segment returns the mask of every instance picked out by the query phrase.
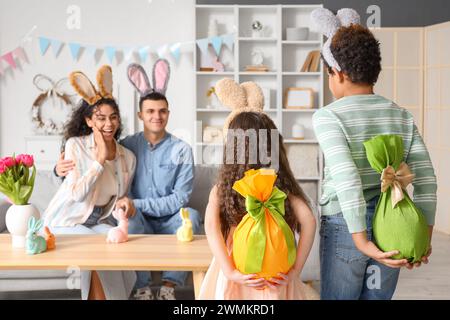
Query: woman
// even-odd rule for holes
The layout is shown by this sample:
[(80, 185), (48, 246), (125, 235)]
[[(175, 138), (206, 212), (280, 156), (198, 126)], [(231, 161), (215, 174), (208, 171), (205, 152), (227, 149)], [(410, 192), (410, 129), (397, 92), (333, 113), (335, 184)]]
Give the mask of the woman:
[[(75, 72), (70, 75), (70, 80), (72, 85), (82, 98), (79, 108), (75, 111), (66, 127), (65, 138), (65, 158), (74, 161), (75, 165), (68, 175), (50, 203), (44, 214), (44, 222), (56, 234), (88, 234), (105, 233), (117, 223), (111, 214), (118, 199), (127, 195), (134, 173), (136, 160), (132, 152), (117, 143), (121, 131), (120, 110), (112, 95), (112, 75), (110, 66), (104, 66), (98, 71), (97, 78), (99, 91), (97, 91), (87, 77), (82, 72)], [(115, 271), (90, 272), (81, 272), (81, 283), (82, 299), (128, 299), (135, 281), (135, 272), (127, 272)], [(124, 208), (130, 217), (135, 213)]]

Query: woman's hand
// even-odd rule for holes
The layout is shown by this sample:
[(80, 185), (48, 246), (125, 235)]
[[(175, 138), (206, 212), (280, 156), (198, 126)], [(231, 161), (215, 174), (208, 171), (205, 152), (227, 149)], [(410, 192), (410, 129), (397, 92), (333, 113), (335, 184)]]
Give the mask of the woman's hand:
[(353, 240), (357, 249), (367, 256), (387, 266), (392, 268), (396, 268), (407, 267), (408, 263), (407, 259), (402, 259), (398, 260), (394, 259), (391, 259), (391, 257), (396, 255), (400, 252), (397, 250), (386, 252), (381, 251), (373, 242), (368, 240), (365, 231), (364, 232), (354, 233), (352, 235)]
[(275, 289), (281, 286), (286, 286), (291, 282), (297, 278), (297, 280), (300, 276), (301, 272), (292, 268), (287, 274), (282, 273), (278, 273), (278, 277), (274, 277), (270, 278), (267, 282), (267, 284), (270, 288)]
[(255, 274), (244, 274), (240, 272), (236, 269), (233, 269), (229, 274), (225, 274), (225, 275), (229, 280), (240, 284), (245, 286), (250, 287), (257, 289), (263, 289), (267, 284), (264, 278), (254, 278), (258, 276)]
[(68, 175), (71, 170), (75, 167), (75, 162), (72, 160), (65, 160), (64, 158), (65, 154), (66, 153), (62, 152), (56, 166), (55, 171), (56, 169), (56, 174), (60, 177), (64, 177)]
[(106, 143), (100, 131), (94, 125), (93, 128), (94, 138), (97, 148), (97, 158), (96, 160), (103, 166), (105, 162), (108, 157), (108, 149), (106, 145)]

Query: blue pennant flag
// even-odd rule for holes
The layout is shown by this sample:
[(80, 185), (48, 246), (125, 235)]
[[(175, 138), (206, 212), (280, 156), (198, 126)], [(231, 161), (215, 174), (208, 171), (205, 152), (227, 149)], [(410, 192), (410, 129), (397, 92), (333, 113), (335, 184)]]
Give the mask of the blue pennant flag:
[(77, 43), (68, 43), (73, 60), (77, 60), (78, 58), (79, 53), (81, 48), (81, 45)]
[(148, 57), (149, 50), (149, 46), (144, 46), (146, 47), (141, 47), (138, 52), (139, 54), (140, 59), (142, 63), (145, 63)]
[(52, 51), (53, 51), (55, 57), (57, 57), (63, 44), (62, 41), (56, 40), (57, 39), (52, 39), (51, 42)]
[(41, 55), (44, 55), (48, 48), (50, 44), (50, 40), (48, 38), (40, 37), (39, 38), (39, 44)]
[(111, 46), (107, 46), (106, 48), (105, 46), (105, 51), (107, 56), (110, 63), (112, 63), (116, 53), (116, 48)]
[(222, 38), (220, 36), (216, 36), (211, 39), (211, 42), (218, 56), (220, 55), (220, 53), (222, 46)]
[(230, 34), (222, 36), (223, 42), (230, 50), (233, 50), (235, 38), (234, 34)]
[(86, 49), (87, 54), (92, 57), (95, 58), (95, 55), (97, 51), (97, 48), (95, 46), (89, 45), (91, 46), (87, 46)]
[(197, 40), (197, 44), (203, 54), (207, 54), (208, 47), (209, 43), (209, 39), (207, 38), (203, 39), (201, 39)]
[(170, 47), (170, 51), (172, 55), (175, 59), (178, 62), (180, 58), (180, 52), (181, 54), (180, 45), (181, 47), (180, 43), (175, 43)]

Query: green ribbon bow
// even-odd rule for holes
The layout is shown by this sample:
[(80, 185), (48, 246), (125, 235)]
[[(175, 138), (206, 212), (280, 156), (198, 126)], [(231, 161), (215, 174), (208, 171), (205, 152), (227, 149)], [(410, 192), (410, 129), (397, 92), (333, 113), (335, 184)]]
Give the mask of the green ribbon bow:
[(268, 200), (263, 202), (250, 195), (246, 196), (246, 209), (248, 214), (257, 222), (250, 232), (248, 244), (248, 251), (245, 266), (245, 272), (250, 273), (256, 273), (261, 272), (264, 255), (266, 243), (266, 238), (265, 225), (266, 224), (265, 213), (266, 207), (281, 229), (285, 238), (288, 250), (288, 263), (293, 266), (296, 256), (295, 241), (293, 233), (283, 217), (285, 213), (284, 201), (287, 197), (287, 195), (276, 187), (275, 186)]

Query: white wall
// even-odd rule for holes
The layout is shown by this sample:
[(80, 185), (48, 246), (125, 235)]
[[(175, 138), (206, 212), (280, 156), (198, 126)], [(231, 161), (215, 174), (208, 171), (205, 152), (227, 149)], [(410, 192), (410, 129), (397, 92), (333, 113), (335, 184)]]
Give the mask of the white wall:
[[(25, 48), (30, 64), (22, 63), (17, 70), (8, 69), (5, 75), (0, 77), (0, 155), (25, 152), (25, 135), (33, 135), (31, 120), (31, 106), (38, 93), (32, 82), (33, 76), (41, 72), (56, 80), (66, 76), (73, 70), (82, 70), (94, 81), (97, 68), (103, 64), (110, 64), (104, 53), (97, 65), (86, 53), (76, 63), (71, 59), (69, 47), (64, 47), (56, 59), (50, 47), (44, 57), (40, 54), (37, 36), (44, 36), (70, 42), (101, 45), (134, 45), (161, 44), (190, 41), (194, 40), (194, 0), (134, 0), (122, 1), (94, 0), (42, 0), (38, 1), (20, 0), (11, 1), (0, 0), (0, 53), (14, 49), (20, 40), (30, 29), (33, 25), (37, 26), (32, 43), (26, 45)], [(168, 58), (172, 67), (172, 75), (167, 93), (171, 107), (171, 113), (168, 130), (178, 132), (183, 129), (192, 135), (194, 126), (194, 96), (192, 48), (186, 45), (177, 64), (172, 57)], [(115, 61), (111, 64), (113, 69), (114, 82), (119, 85), (119, 92), (114, 92), (119, 99), (122, 114), (127, 122), (127, 126), (132, 128), (134, 109), (134, 92), (126, 77), (126, 67), (128, 62), (123, 61), (119, 64)], [(65, 26), (68, 16), (66, 12), (68, 5), (78, 5), (81, 9), (81, 30), (70, 30)], [(144, 66), (149, 72), (157, 56), (147, 59)], [(7, 63), (2, 61), (4, 68)]]

